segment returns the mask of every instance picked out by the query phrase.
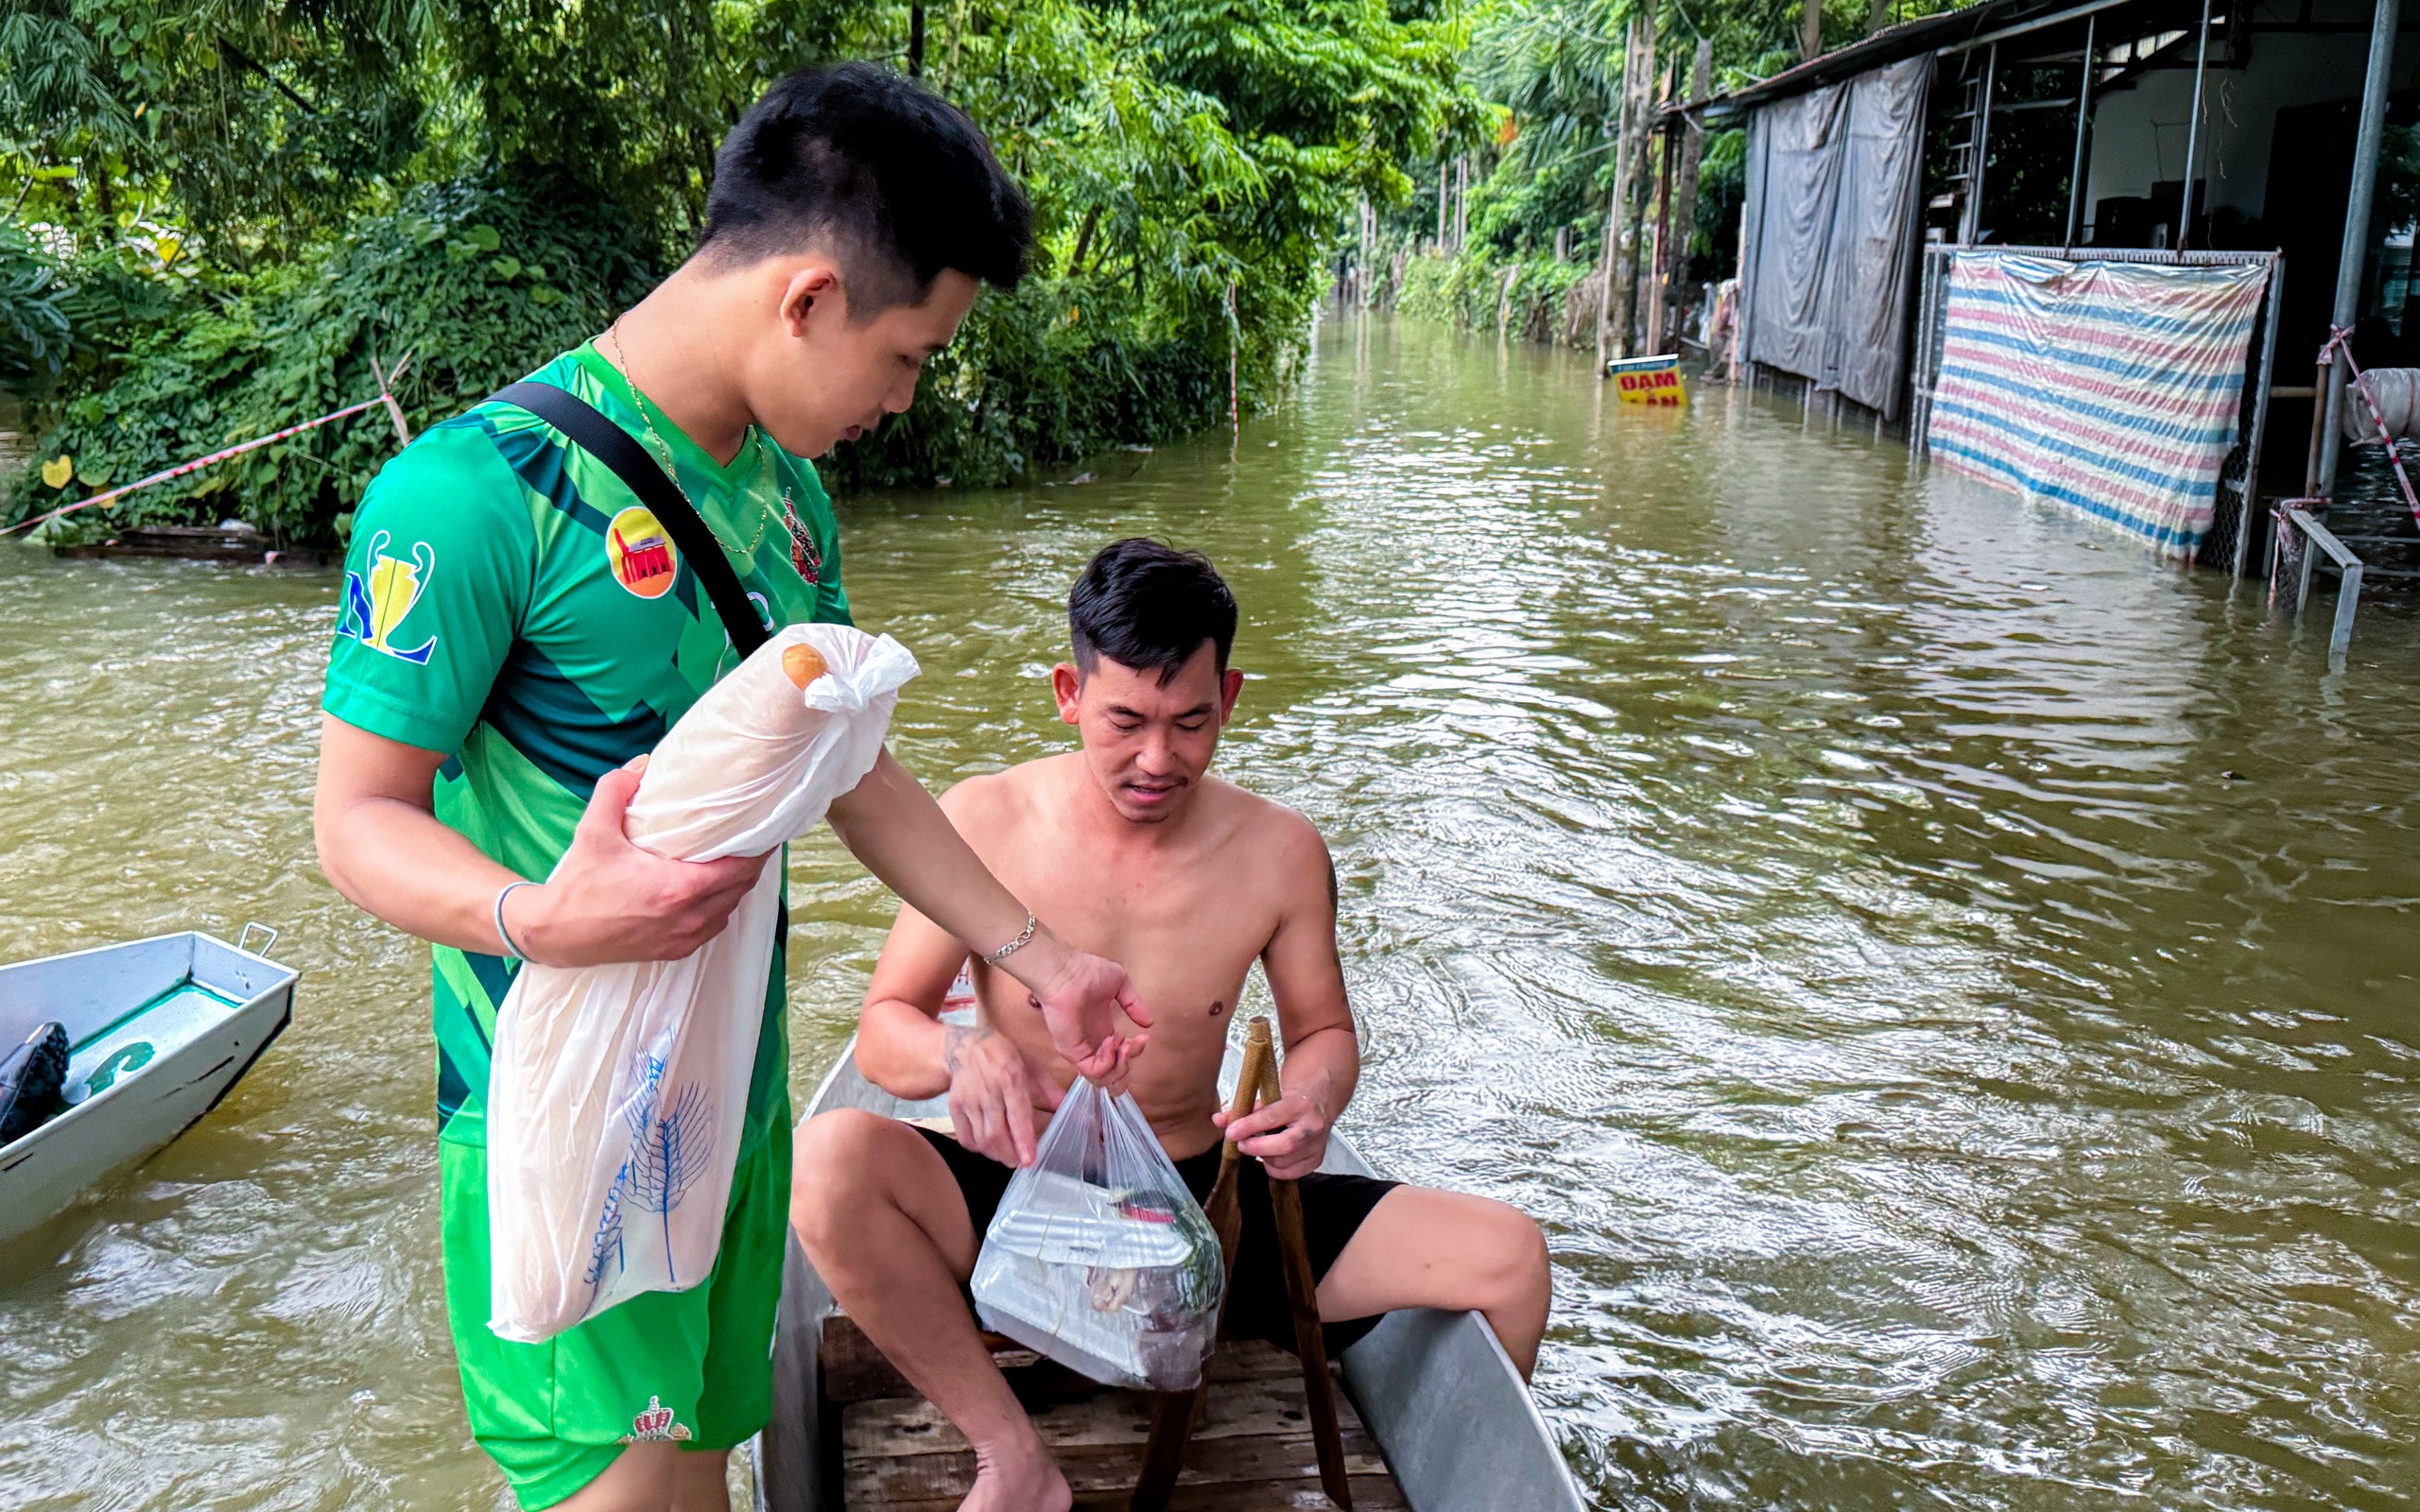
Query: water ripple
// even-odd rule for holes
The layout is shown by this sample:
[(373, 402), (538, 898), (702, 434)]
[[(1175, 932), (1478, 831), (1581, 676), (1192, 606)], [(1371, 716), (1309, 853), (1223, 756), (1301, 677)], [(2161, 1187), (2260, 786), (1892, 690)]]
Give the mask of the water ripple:
[[(2420, 906), (2420, 672), (2409, 607), (2368, 604), (2347, 671), (2215, 574), (2168, 572), (2091, 527), (1908, 468), (1903, 452), (1718, 389), (1683, 414), (1626, 415), (1569, 359), (1375, 324), (1324, 339), (1300, 404), (1226, 438), (1117, 460), (1083, 490), (889, 495), (845, 503), (853, 600), (925, 662), (895, 728), (902, 757), (937, 783), (1064, 747), (1042, 678), (1061, 653), (1063, 592), (1088, 552), (1112, 534), (1156, 533), (1211, 552), (1244, 602), (1246, 691), (1226, 769), (1313, 816), (1338, 853), (1347, 962), (1369, 1054), (1354, 1132), (1395, 1171), (1519, 1201), (1548, 1228), (1558, 1295), (1539, 1392), (1590, 1493), (1605, 1507), (2373, 1509), (2413, 1506), (2420, 1481), (2420, 1053), (2411, 928)], [(54, 562), (0, 551), (0, 947), (12, 958), (160, 929), (276, 921), (305, 975), (295, 1028), (223, 1108), (174, 1147), (0, 1259), (0, 1503), (43, 1507), (493, 1507), (500, 1484), (466, 1443), (442, 1319), (422, 957), (332, 897), (311, 868), (307, 811), (316, 696), (333, 584), (324, 576)], [(846, 1035), (890, 904), (825, 838), (794, 852), (793, 1086), (802, 1097)]]

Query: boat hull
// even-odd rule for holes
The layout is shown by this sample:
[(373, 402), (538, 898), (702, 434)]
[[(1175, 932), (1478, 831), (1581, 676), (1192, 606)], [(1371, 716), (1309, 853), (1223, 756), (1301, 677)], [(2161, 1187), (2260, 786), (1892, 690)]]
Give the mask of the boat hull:
[[(43, 1021), (60, 1021), (79, 1048), (71, 1063), (70, 1085), (88, 1085), (95, 1074), (106, 1083), (19, 1141), (0, 1149), (0, 1245), (54, 1217), (93, 1184), (168, 1143), (215, 1108), (289, 1022), (296, 971), (203, 934), (188, 932), (0, 967), (0, 1043), (20, 1041)], [(143, 1021), (135, 1014), (185, 983), (199, 984), (233, 1007), (180, 1019), (172, 1043), (138, 1038)], [(96, 1063), (91, 1048), (108, 1052), (115, 1044), (127, 1050)]]
[[(1415, 1512), (1581, 1512), (1585, 1507), (1563, 1457), (1516, 1369), (1478, 1314), (1410, 1310), (1391, 1314), (1340, 1357), (1347, 1390)], [(830, 1294), (792, 1236), (786, 1260), (784, 1292), (774, 1345), (772, 1419), (755, 1446), (758, 1504), (768, 1512), (842, 1512), (824, 1415), (819, 1351), (823, 1322), (835, 1307)], [(808, 1117), (838, 1108), (859, 1108), (894, 1117), (939, 1116), (944, 1105), (905, 1103), (870, 1085), (856, 1070), (852, 1044), (809, 1105)], [(1376, 1175), (1344, 1138), (1332, 1135), (1323, 1171)]]

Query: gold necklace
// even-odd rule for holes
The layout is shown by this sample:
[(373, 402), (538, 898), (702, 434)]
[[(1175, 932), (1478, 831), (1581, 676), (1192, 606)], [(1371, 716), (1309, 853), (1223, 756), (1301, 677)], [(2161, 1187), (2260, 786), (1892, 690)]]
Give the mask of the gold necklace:
[[(770, 511), (758, 497), (757, 531), (745, 549), (734, 546), (717, 530), (680, 480), (671, 449), (653, 425), (645, 396), (632, 376), (618, 334), (618, 317), (609, 326), (607, 336), (614, 349), (614, 365), (629, 386), (648, 439), (653, 441), (665, 471), (682, 495), (726, 553), (752, 562), (757, 548), (764, 538)], [(786, 484), (780, 488), (784, 531), (791, 537), (794, 564), (799, 556), (797, 532), (789, 522), (795, 518)], [(769, 469), (769, 452), (761, 453)]]

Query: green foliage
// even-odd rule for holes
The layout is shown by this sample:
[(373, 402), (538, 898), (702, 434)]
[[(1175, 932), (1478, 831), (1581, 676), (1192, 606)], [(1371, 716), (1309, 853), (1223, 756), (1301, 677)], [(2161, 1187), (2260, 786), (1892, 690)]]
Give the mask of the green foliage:
[(1410, 191), (1401, 162), (1478, 123), (1478, 104), (1457, 87), (1457, 32), (1444, 24), (1350, 0), (1301, 6), (1260, 0), (1167, 0), (1119, 9), (1035, 0), (958, 8), (928, 43), (936, 85), (971, 112), (1033, 199), (1040, 240), (1037, 275), (1012, 298), (986, 297), (906, 417), (836, 458), (842, 484), (950, 479), (989, 483), (1118, 442), (1155, 441), (1224, 419), (1230, 403), (1230, 357), (1243, 405), (1263, 401), (1302, 352), (1330, 240), (1360, 196), (1392, 205)]
[[(11, 516), (20, 516), (376, 395), (379, 384), (371, 365), (415, 354), (401, 390), (415, 427), (435, 422), (522, 374), (552, 352), (577, 344), (648, 286), (648, 252), (617, 216), (579, 198), (456, 182), (416, 190), (394, 212), (363, 217), (319, 257), (261, 277), (228, 298), (182, 291), (165, 318), (139, 325), (105, 387), (47, 408), (37, 454), (74, 458), (75, 484), (56, 491), (29, 472)], [(179, 520), (200, 512), (233, 513), (289, 538), (326, 540), (397, 441), (383, 409), (373, 409), (181, 481), (146, 490), (112, 508), (119, 524)]]
[(1230, 395), (1224, 353), (1171, 335), (1145, 336), (1123, 304), (1132, 298), (1120, 284), (1035, 278), (1009, 296), (990, 295), (959, 341), (930, 363), (916, 404), (871, 440), (840, 449), (823, 468), (828, 482), (842, 489), (949, 480), (962, 487), (1003, 483), (1032, 466), (1062, 462), (1119, 443), (1157, 443), (1224, 419)]
[[(20, 65), (0, 76), (1, 156), (26, 177), (25, 219), (74, 252), (55, 270), (0, 255), (6, 318), (65, 358), (33, 416), (44, 455), (78, 458), (74, 495), (374, 393), (369, 356), (419, 352), (406, 397), (423, 424), (592, 335), (693, 243), (718, 140), (775, 73), (828, 56), (902, 57), (910, 8), (885, 0), (644, 0), (622, 6), (478, 6), (463, 0), (23, 0), (0, 29)], [(983, 301), (907, 415), (824, 463), (841, 487), (937, 478), (989, 483), (1114, 443), (1155, 440), (1224, 419), (1231, 398), (1264, 403), (1300, 358), (1338, 229), (1364, 197), (1383, 209), (1411, 193), (1403, 166), (1476, 134), (1488, 113), (1459, 83), (1463, 30), (1425, 4), (1367, 0), (958, 0), (926, 9), (925, 78), (981, 124), (1034, 201), (1039, 246), (1028, 287)], [(128, 518), (233, 511), (302, 538), (325, 538), (393, 439), (373, 413), (130, 501)], [(17, 510), (63, 502), (61, 494), (26, 482)]]
[(67, 366), (72, 320), (61, 304), (62, 290), (58, 265), (37, 249), (20, 228), (0, 223), (0, 383), (23, 393), (56, 377)]
[(20, 172), (36, 175), (19, 209), (25, 219), (56, 227), (88, 252), (164, 211), (223, 265), (239, 268), (338, 222), (380, 175), (396, 172), (424, 144), (422, 103), (410, 87), (419, 55), (414, 9), (384, 0), (315, 0), (308, 5), (255, 0), (15, 0), (0, 17), (0, 126)]

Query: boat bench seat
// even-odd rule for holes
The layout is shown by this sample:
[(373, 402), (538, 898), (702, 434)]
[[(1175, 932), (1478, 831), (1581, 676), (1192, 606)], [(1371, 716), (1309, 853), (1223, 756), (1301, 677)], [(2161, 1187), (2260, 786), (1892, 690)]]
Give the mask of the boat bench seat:
[[(1298, 1366), (1291, 1357), (1262, 1342), (1222, 1339), (1209, 1365), (1203, 1420), (1188, 1447), (1169, 1512), (1291, 1512), (1331, 1505), (1321, 1490)], [(845, 1508), (857, 1512), (953, 1512), (973, 1484), (976, 1456), (964, 1437), (906, 1382), (850, 1319), (836, 1312), (824, 1323), (821, 1351), (825, 1402), (838, 1412)], [(1144, 1393), (1098, 1385), (994, 1334), (985, 1340), (1072, 1486), (1077, 1512), (1126, 1512), (1148, 1435), (1150, 1397)], [(1347, 1398), (1340, 1390), (1337, 1401), (1356, 1512), (1404, 1512), (1409, 1506)]]

